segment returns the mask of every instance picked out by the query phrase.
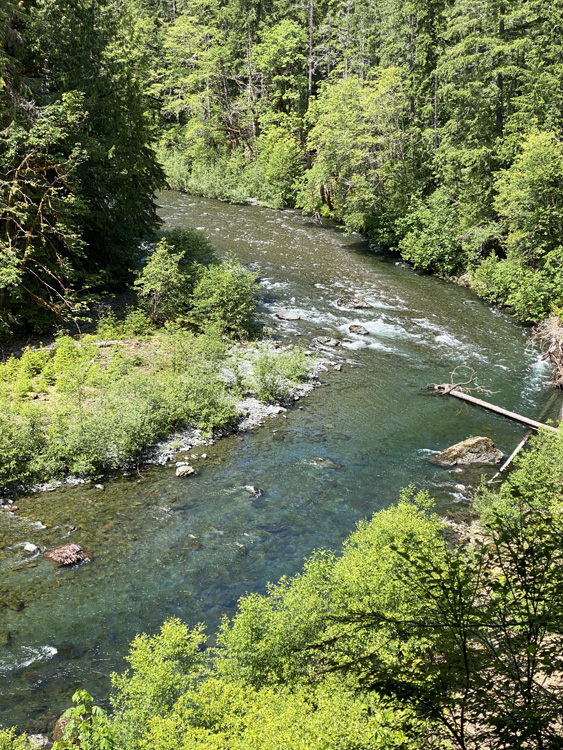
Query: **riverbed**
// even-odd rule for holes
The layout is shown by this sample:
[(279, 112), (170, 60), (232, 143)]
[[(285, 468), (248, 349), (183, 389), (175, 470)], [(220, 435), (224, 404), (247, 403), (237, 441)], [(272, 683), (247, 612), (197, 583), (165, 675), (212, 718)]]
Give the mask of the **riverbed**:
[[(197, 476), (178, 479), (172, 464), (108, 478), (103, 490), (87, 484), (18, 498), (19, 513), (0, 513), (0, 589), (13, 594), (13, 608), (0, 609), (0, 726), (18, 725), (37, 731), (49, 730), (77, 687), (83, 686), (101, 701), (108, 695), (110, 672), (124, 669), (128, 644), (138, 631), (155, 632), (166, 617), (179, 616), (190, 624), (205, 621), (211, 633), (222, 617), (234, 615), (237, 599), (246, 592), (265, 590), (267, 582), (296, 573), (312, 550), (322, 547), (336, 549), (359, 520), (396, 501), (401, 488), (412, 482), (431, 491), (442, 513), (466, 509), (468, 496), (459, 486), (477, 482), (477, 475), (437, 467), (427, 460), (433, 453), (471, 435), (488, 435), (503, 452), (510, 453), (526, 430), (498, 416), (432, 393), (425, 386), (450, 380), (451, 371), (460, 366), (472, 367), (496, 404), (537, 419), (549, 399), (548, 372), (537, 351), (526, 343), (530, 334), (503, 312), (490, 308), (464, 288), (420, 274), (361, 238), (317, 223), (295, 211), (274, 211), (257, 206), (235, 206), (169, 192), (158, 196), (165, 225), (196, 227), (206, 234), (220, 254), (231, 252), (258, 274), (262, 288), (261, 319), (282, 342), (300, 343), (308, 349), (316, 336), (333, 337), (341, 343), (322, 352), (333, 364), (321, 378), (322, 386), (258, 430), (232, 436), (194, 451)], [(21, 545), (27, 541), (45, 548), (73, 541), (90, 551), (93, 561), (73, 569), (55, 569), (46, 560), (26, 557)], [(353, 310), (337, 300), (361, 296), (371, 307)], [(351, 324), (363, 325), (370, 335), (349, 333)], [(281, 321), (276, 312), (292, 312), (297, 320)], [(263, 490), (257, 498), (245, 489), (247, 484)]]

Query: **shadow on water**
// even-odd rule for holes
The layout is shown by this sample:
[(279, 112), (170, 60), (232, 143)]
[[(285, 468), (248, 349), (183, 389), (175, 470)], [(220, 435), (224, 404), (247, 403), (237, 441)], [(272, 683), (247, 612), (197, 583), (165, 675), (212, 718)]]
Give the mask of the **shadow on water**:
[[(342, 345), (326, 353), (343, 371), (330, 370), (309, 399), (254, 433), (232, 436), (205, 448), (207, 459), (197, 459), (198, 476), (178, 480), (172, 466), (146, 469), (138, 476), (116, 476), (105, 482), (105, 491), (86, 485), (20, 498), (18, 514), (0, 513), (0, 725), (18, 724), (36, 730), (49, 729), (77, 686), (84, 686), (100, 701), (107, 695), (111, 670), (122, 670), (129, 642), (140, 631), (155, 632), (166, 617), (179, 616), (192, 625), (202, 620), (214, 629), (224, 615), (233, 615), (239, 595), (265, 589), (265, 583), (296, 572), (314, 548), (337, 548), (358, 521), (395, 501), (401, 488), (412, 482), (431, 491), (443, 511), (458, 507), (463, 495), (455, 485), (478, 482), (478, 475), (441, 469), (427, 462), (432, 453), (470, 435), (488, 434), (506, 454), (517, 444), (525, 428), (449, 399), (438, 399), (423, 389), (429, 383), (449, 380), (451, 370), (461, 363), (475, 368), (500, 405), (531, 416), (539, 415), (548, 396), (545, 368), (526, 343), (526, 332), (504, 314), (482, 305), (468, 290), (416, 273), (361, 240), (330, 227), (321, 227), (295, 212), (236, 206), (170, 193), (160, 195), (161, 213), (168, 226), (200, 227), (220, 253), (232, 250), (261, 276), (264, 292), (262, 315), (267, 325), (276, 322), (280, 337), (308, 345), (316, 335), (334, 336)], [(22, 544), (29, 541), (44, 548), (71, 541), (79, 543), (94, 554), (92, 562), (69, 570), (57, 569), (37, 557), (25, 557)], [(361, 296), (371, 303), (370, 309), (351, 310), (337, 306), (338, 297)], [(299, 313), (299, 321), (278, 321), (274, 314), (281, 309)], [(367, 337), (349, 333), (353, 322), (367, 328)], [(258, 486), (264, 493), (254, 498), (243, 487)]]

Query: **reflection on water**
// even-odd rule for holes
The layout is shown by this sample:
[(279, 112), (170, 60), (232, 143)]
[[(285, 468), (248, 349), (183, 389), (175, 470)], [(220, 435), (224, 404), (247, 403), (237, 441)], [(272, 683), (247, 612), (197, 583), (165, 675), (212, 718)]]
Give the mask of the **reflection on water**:
[[(144, 470), (138, 475), (112, 478), (102, 491), (87, 485), (21, 498), (19, 514), (0, 513), (0, 725), (19, 723), (34, 729), (49, 729), (77, 686), (84, 686), (100, 700), (107, 694), (109, 673), (124, 668), (123, 656), (137, 631), (155, 631), (165, 618), (176, 614), (191, 624), (204, 620), (213, 629), (224, 615), (232, 615), (240, 594), (264, 590), (266, 582), (297, 571), (313, 548), (338, 546), (357, 521), (394, 502), (400, 489), (411, 482), (429, 488), (444, 509), (461, 499), (457, 484), (477, 481), (477, 477), (432, 466), (428, 455), (470, 435), (488, 434), (504, 452), (511, 452), (524, 428), (450, 399), (439, 399), (424, 389), (428, 383), (448, 381), (454, 366), (473, 366), (500, 405), (537, 417), (549, 395), (544, 386), (546, 371), (526, 344), (526, 333), (504, 314), (487, 308), (468, 291), (416, 273), (352, 235), (319, 225), (293, 211), (277, 212), (257, 207), (237, 207), (169, 192), (159, 196), (166, 225), (201, 227), (221, 253), (231, 249), (261, 277), (263, 292), (262, 314), (266, 323), (276, 323), (282, 335), (308, 346), (318, 334), (337, 338), (342, 345), (327, 352), (344, 369), (324, 375), (322, 387), (292, 411), (254, 433), (232, 436), (204, 449), (208, 458), (197, 460), (198, 476), (178, 480), (172, 466)], [(93, 561), (71, 570), (53, 568), (48, 562), (24, 555), (23, 542), (49, 547), (68, 541), (80, 543), (94, 555)], [(338, 297), (360, 296), (372, 305), (369, 309), (347, 309), (337, 304)], [(299, 321), (280, 321), (273, 317), (280, 309), (299, 313)], [(348, 332), (351, 323), (367, 328), (367, 337)], [(261, 487), (263, 495), (253, 498), (243, 486)]]

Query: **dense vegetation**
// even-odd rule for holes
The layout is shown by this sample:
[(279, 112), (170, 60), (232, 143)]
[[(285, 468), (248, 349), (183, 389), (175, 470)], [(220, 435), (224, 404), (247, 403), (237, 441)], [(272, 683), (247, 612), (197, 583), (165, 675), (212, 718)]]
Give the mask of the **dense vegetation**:
[[(321, 551), (310, 557), (301, 574), (270, 586), (267, 594), (242, 597), (236, 617), (224, 621), (210, 649), (202, 626), (190, 630), (177, 619), (168, 620), (156, 635), (137, 635), (128, 657), (129, 669), (113, 678), (112, 712), (109, 716), (94, 707), (88, 694), (79, 690), (68, 713), (67, 738), (56, 745), (58, 750), (74, 747), (73, 737), (84, 750), (160, 750), (285, 748), (289, 750), (391, 750), (510, 748), (553, 749), (561, 747), (560, 728), (563, 717), (563, 602), (562, 517), (563, 439), (557, 434), (540, 434), (498, 494), (483, 488), (478, 499), (483, 535), (467, 546), (448, 535), (426, 492), (404, 491), (398, 504), (361, 523), (348, 540), (340, 557)], [(0, 733), (0, 748), (9, 747), (9, 733)]]
[(560, 2), (488, 0), (391, 0), (269, 1), (136, 0), (145, 18), (145, 45), (154, 52), (149, 89), (157, 104), (161, 133), (157, 147), (170, 184), (184, 191), (238, 201), (252, 195), (272, 206), (294, 205), (344, 223), (350, 229), (364, 231), (382, 245), (399, 250), (415, 267), (445, 275), (465, 274), (475, 289), (491, 302), (510, 306), (522, 321), (536, 321), (562, 302), (563, 287), (561, 239), (563, 174), (561, 52), (563, 9)]
[(172, 188), (237, 201), (253, 196), (274, 207), (295, 206), (366, 232), (383, 246), (396, 249), (418, 269), (464, 277), (486, 300), (511, 307), (522, 321), (537, 321), (563, 302), (560, 193), (563, 185), (561, 46), (563, 10), (559, 1), (469, 0), (335, 0), (298, 2), (251, 0), (121, 0), (115, 4), (104, 0), (4, 0), (0, 14), (0, 320), (4, 329), (30, 322), (41, 330), (51, 312), (71, 319), (79, 314), (83, 293), (125, 276), (138, 261), (139, 239), (155, 229), (153, 191), (164, 181), (160, 163)]
[[(75, 338), (62, 331), (50, 347), (27, 348), (21, 356), (12, 356), (0, 364), (0, 485), (20, 486), (62, 478), (69, 474), (90, 477), (107, 470), (140, 463), (144, 448), (178, 428), (193, 425), (207, 432), (237, 422), (236, 400), (249, 392), (266, 401), (282, 400), (291, 386), (305, 377), (309, 366), (301, 349), (274, 351), (265, 339), (230, 353), (229, 341), (250, 337), (255, 330), (256, 279), (231, 258), (219, 264), (206, 240), (196, 232), (176, 230), (165, 234), (133, 283), (138, 292), (138, 304), (119, 316), (110, 308), (103, 312), (94, 332)], [(240, 358), (246, 355), (250, 362), (250, 370), (242, 372)], [(231, 375), (225, 379), (225, 368)]]
[(33, 324), (37, 330), (47, 330), (54, 315), (71, 320), (79, 314), (85, 287), (98, 288), (125, 277), (139, 259), (139, 238), (151, 235), (157, 223), (152, 194), (163, 178), (150, 144), (155, 130), (142, 81), (146, 75), (147, 59), (138, 38), (133, 7), (128, 3), (82, 0), (2, 0), (0, 16), (0, 333), (20, 324)]

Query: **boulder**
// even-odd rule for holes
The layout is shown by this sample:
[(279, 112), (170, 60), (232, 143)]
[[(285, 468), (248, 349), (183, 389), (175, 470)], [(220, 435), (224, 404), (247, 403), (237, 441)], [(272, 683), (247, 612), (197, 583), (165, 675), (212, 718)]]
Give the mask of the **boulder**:
[(86, 560), (92, 559), (92, 556), (79, 545), (74, 543), (71, 543), (56, 549), (46, 551), (43, 556), (46, 558), (51, 560), (60, 566), (67, 566), (77, 564)]
[(360, 335), (364, 336), (369, 335), (369, 331), (363, 326), (358, 324), (353, 324), (349, 326), (349, 332), (353, 334)]
[(338, 299), (336, 304), (340, 307), (355, 309), (369, 309), (373, 306), (364, 299), (360, 297), (353, 297), (349, 298), (343, 297)]
[(503, 457), (502, 452), (496, 448), (490, 438), (478, 436), (469, 438), (454, 445), (444, 450), (433, 456), (430, 460), (434, 463), (445, 466), (484, 464), (498, 464)]
[(54, 729), (53, 736), (54, 742), (62, 742), (64, 737), (65, 730), (67, 726), (70, 721), (70, 718), (65, 718), (62, 715), (57, 721)]
[(185, 464), (177, 467), (176, 470), (176, 477), (186, 477), (195, 474), (195, 469), (189, 465)]
[(282, 311), (275, 313), (275, 314), (278, 319), (289, 321), (295, 321), (300, 320), (301, 316), (297, 313), (288, 311)]
[(28, 742), (31, 750), (50, 750), (53, 746), (53, 742), (46, 735), (38, 734), (34, 734), (32, 735), (28, 735)]
[(331, 337), (325, 336), (319, 336), (314, 339), (314, 342), (318, 345), (329, 347), (335, 347), (339, 345), (339, 341)]

